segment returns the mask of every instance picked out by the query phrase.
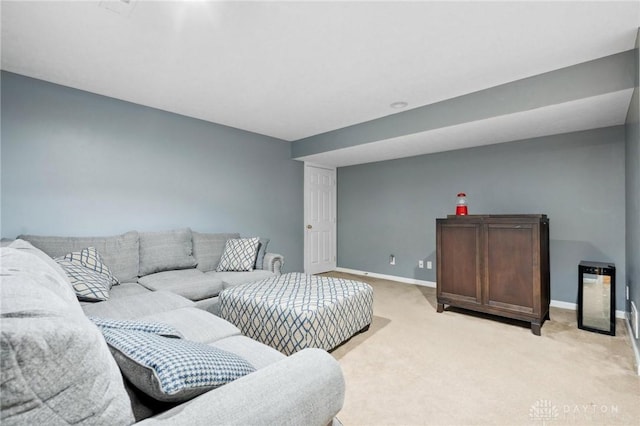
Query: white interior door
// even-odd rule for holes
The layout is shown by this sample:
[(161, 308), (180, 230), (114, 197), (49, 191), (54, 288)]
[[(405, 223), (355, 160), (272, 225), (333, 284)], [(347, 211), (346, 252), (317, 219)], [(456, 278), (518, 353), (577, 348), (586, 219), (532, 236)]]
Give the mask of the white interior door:
[(336, 246), (337, 242), (336, 215), (336, 169), (305, 163), (304, 183), (305, 187), (305, 236), (304, 240), (305, 250), (305, 274), (315, 274), (336, 269)]

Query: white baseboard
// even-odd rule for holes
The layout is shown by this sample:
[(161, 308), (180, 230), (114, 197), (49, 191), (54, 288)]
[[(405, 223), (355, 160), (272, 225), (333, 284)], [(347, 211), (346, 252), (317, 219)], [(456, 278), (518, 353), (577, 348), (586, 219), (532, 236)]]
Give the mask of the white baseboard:
[(634, 353), (635, 357), (635, 364), (638, 376), (640, 376), (640, 350), (637, 340), (633, 337), (634, 335), (631, 325), (630, 319), (627, 317), (625, 320), (626, 325), (629, 336)]
[(339, 268), (334, 269), (339, 272), (349, 273), (351, 274), (363, 276), (368, 276), (376, 278), (384, 279), (410, 284), (418, 285), (435, 288), (437, 283), (429, 281), (414, 279), (396, 276), (376, 273), (356, 270), (345, 268), (337, 267)]
[[(364, 276), (368, 276), (376, 278), (385, 279), (410, 284), (426, 286), (436, 288), (436, 282), (408, 278), (364, 271), (355, 270), (347, 268), (338, 267), (334, 270), (341, 272)], [(550, 302), (550, 306), (565, 309), (577, 311), (577, 304), (562, 301), (552, 300)], [(616, 318), (626, 319), (626, 315), (625, 311), (616, 310)]]
[[(550, 306), (565, 309), (572, 310), (576, 310), (576, 312), (578, 308), (577, 304), (573, 303), (566, 302), (562, 301), (552, 300), (550, 302)], [(625, 311), (616, 310), (616, 318), (621, 319), (625, 319), (627, 318), (626, 313)]]

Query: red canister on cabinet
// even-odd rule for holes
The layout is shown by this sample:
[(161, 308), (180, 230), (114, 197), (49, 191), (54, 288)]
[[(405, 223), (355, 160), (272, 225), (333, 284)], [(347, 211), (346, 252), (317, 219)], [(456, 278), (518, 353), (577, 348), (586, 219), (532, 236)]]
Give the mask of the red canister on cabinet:
[(467, 215), (468, 213), (466, 198), (466, 194), (462, 192), (457, 194), (456, 215)]

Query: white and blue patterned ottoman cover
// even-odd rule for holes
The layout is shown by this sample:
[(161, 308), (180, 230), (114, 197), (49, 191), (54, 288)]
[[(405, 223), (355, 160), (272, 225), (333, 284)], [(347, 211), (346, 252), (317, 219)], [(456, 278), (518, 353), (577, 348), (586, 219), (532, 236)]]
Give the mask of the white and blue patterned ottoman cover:
[(235, 325), (247, 336), (266, 344), (287, 355), (306, 348), (317, 348), (331, 350), (370, 324), (373, 316), (373, 288), (366, 283), (338, 278), (313, 276), (299, 273), (290, 273), (224, 290), (219, 294), (221, 316)]

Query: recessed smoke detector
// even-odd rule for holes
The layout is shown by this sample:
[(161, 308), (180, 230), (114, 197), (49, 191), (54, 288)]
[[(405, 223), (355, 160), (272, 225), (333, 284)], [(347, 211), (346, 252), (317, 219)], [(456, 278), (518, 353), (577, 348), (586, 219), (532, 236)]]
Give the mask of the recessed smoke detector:
[(408, 103), (403, 101), (397, 101), (390, 104), (390, 107), (394, 109), (402, 109), (407, 107), (408, 105)]
[(99, 2), (99, 6), (103, 8), (119, 14), (124, 16), (128, 16), (133, 8), (137, 0), (103, 0)]

